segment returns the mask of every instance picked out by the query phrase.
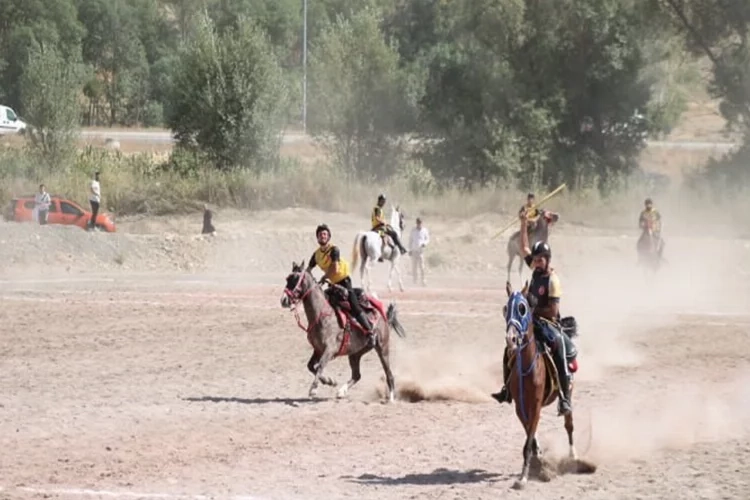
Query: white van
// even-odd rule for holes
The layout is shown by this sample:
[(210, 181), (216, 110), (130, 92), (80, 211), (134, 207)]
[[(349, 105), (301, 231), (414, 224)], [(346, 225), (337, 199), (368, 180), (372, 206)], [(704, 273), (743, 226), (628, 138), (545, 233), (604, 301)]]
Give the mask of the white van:
[(0, 105), (0, 135), (14, 134), (21, 132), (27, 128), (27, 124), (18, 118), (18, 117), (14, 110), (6, 106)]

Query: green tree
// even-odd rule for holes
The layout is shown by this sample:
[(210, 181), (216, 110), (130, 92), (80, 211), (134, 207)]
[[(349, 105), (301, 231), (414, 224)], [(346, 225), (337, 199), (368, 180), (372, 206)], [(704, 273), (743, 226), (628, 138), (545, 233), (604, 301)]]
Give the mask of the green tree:
[(2, 0), (0, 4), (0, 100), (5, 104), (15, 108), (21, 115), (27, 115), (22, 103), (20, 81), (31, 50), (40, 45), (56, 47), (63, 57), (73, 59), (80, 57), (83, 29), (76, 17), (76, 9), (72, 0)]
[(25, 117), (31, 125), (27, 132), (32, 147), (48, 165), (54, 168), (61, 167), (74, 151), (79, 128), (81, 107), (78, 98), (83, 76), (83, 69), (79, 61), (67, 59), (53, 46), (38, 45), (32, 48), (21, 80), (22, 100), (25, 111)]
[(704, 173), (704, 178), (711, 180), (713, 185), (734, 190), (745, 186), (740, 180), (750, 178), (750, 95), (750, 3), (745, 0), (656, 0), (662, 12), (666, 13), (683, 37), (689, 50), (694, 54), (706, 58), (712, 65), (712, 78), (708, 86), (709, 93), (715, 98), (720, 99), (720, 111), (727, 121), (729, 129), (737, 130), (742, 134), (744, 143), (740, 148), (719, 160), (712, 160)]
[(256, 25), (245, 18), (238, 20), (237, 27), (219, 35), (210, 19), (204, 18), (194, 40), (181, 52), (172, 77), (169, 94), (167, 123), (174, 132), (180, 147), (204, 153), (218, 168), (245, 167), (262, 170), (275, 164), (278, 158), (286, 94), (281, 69), (264, 34)]
[(84, 61), (93, 67), (95, 76), (103, 93), (106, 104), (106, 116), (94, 117), (95, 122), (102, 120), (110, 126), (119, 123), (133, 124), (138, 121), (139, 113), (147, 100), (149, 69), (145, 48), (141, 41), (138, 21), (135, 10), (130, 0), (124, 0), (113, 2), (109, 0), (79, 0), (79, 18), (87, 31), (83, 41), (83, 53)]
[(441, 1), (417, 0), (401, 3), (389, 24), (389, 33), (399, 41), (404, 64), (428, 69), (427, 89), (421, 104), (421, 133), (432, 140), (423, 157), (437, 178), (452, 182), (459, 180), (466, 186), (516, 180), (521, 186), (550, 185), (566, 180), (572, 188), (597, 182), (603, 190), (611, 180), (631, 172), (648, 133), (666, 127), (679, 113), (666, 114), (661, 102), (653, 100), (654, 82), (644, 70), (666, 55), (659, 51), (645, 52), (642, 41), (658, 39), (659, 25), (640, 9), (640, 3), (629, 0), (563, 0), (555, 2), (472, 0)]
[(382, 179), (393, 173), (403, 144), (401, 137), (412, 128), (414, 112), (418, 95), (410, 89), (408, 76), (399, 69), (399, 60), (397, 50), (387, 44), (379, 27), (380, 17), (375, 10), (365, 10), (356, 14), (349, 20), (341, 18), (322, 32), (310, 49), (309, 131), (325, 144), (348, 173), (369, 176)]

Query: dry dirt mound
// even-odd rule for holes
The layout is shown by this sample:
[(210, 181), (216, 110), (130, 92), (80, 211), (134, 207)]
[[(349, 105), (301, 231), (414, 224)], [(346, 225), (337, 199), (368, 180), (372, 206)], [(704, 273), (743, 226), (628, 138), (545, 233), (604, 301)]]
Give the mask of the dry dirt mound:
[(86, 232), (77, 227), (52, 225), (42, 227), (35, 224), (0, 222), (0, 272), (28, 271), (32, 269), (57, 271), (100, 270), (112, 270), (116, 269), (145, 271), (158, 269), (165, 270), (189, 270), (201, 267), (211, 242), (208, 238), (165, 233), (161, 234), (139, 235), (120, 233), (110, 234), (99, 232)]

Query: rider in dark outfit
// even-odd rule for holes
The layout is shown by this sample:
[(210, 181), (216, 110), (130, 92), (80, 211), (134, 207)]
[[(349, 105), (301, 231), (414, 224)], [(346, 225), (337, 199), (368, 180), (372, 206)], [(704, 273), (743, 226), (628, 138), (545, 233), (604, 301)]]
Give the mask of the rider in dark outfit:
[[(559, 277), (550, 266), (551, 254), (551, 247), (545, 242), (538, 242), (529, 250), (526, 214), (524, 210), (520, 215), (522, 244), (526, 263), (533, 271), (528, 293), (530, 305), (533, 309), (534, 333), (535, 337), (542, 340), (551, 350), (560, 381), (559, 414), (568, 415), (572, 410), (570, 399), (570, 375), (568, 367), (568, 357), (575, 358), (575, 347), (571, 340), (563, 333), (560, 324), (559, 308), (562, 291)], [(507, 346), (503, 358), (504, 378), (504, 385), (500, 392), (492, 395), (499, 402), (511, 402), (511, 396), (506, 387), (510, 369), (508, 365), (509, 354)], [(567, 352), (570, 348), (574, 352)]]

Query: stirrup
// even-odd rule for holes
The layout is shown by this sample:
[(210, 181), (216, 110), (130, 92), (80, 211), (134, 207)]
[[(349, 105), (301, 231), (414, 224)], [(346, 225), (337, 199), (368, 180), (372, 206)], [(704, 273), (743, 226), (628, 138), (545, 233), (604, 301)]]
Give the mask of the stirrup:
[(511, 395), (509, 390), (508, 390), (507, 386), (503, 386), (499, 392), (490, 395), (499, 403), (511, 403), (512, 401)]
[[(572, 405), (570, 401), (563, 398), (562, 394), (561, 394), (559, 395), (558, 396), (558, 416), (561, 416), (566, 414), (567, 413), (572, 413)], [(564, 410), (564, 406), (567, 406), (567, 411), (562, 411)]]

